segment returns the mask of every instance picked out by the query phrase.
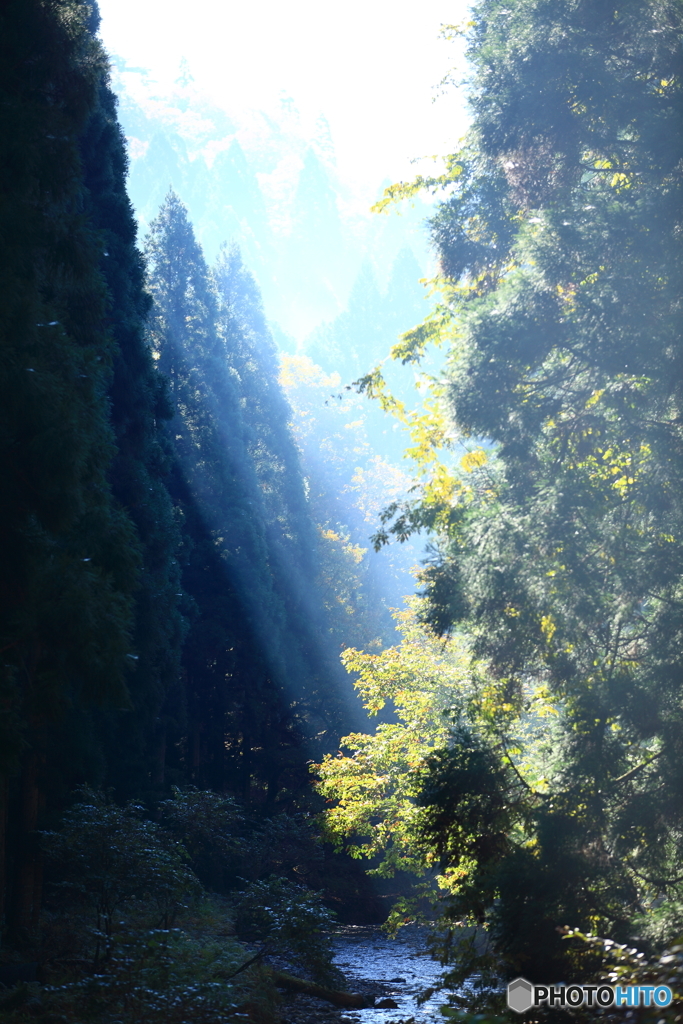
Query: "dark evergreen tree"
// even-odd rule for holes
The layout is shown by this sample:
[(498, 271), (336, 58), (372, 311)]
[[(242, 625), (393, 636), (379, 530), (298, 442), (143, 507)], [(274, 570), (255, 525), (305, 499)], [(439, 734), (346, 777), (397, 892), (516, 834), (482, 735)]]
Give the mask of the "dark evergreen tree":
[(280, 384), (280, 366), (277, 351), (265, 318), (260, 292), (238, 249), (223, 250), (213, 273), (222, 302), (228, 362), (239, 376), (244, 415), (249, 432), (248, 446), (260, 486), (274, 583), (287, 612), (288, 648), (301, 651), (302, 665), (296, 670), (305, 682), (306, 701), (328, 708), (333, 714), (331, 722), (358, 721), (358, 711), (338, 658), (340, 645), (350, 640), (330, 614), (330, 603), (340, 595), (324, 593), (323, 547), (310, 495), (310, 480), (304, 481), (300, 454), (291, 429), (293, 413)]
[(96, 39), (97, 9), (79, 2), (8, 4), (3, 11), (2, 145), (8, 157), (2, 172), (3, 303), (2, 452), (6, 490), (1, 608), (3, 713), (0, 859), (2, 899), (9, 893), (6, 921), (14, 938), (25, 937), (38, 920), (41, 870), (33, 829), (59, 811), (75, 785), (108, 783), (127, 795), (151, 793), (162, 783), (165, 719), (180, 720), (183, 712), (178, 683), (182, 623), (179, 613), (178, 529), (164, 479), (168, 464), (158, 424), (171, 411), (144, 335), (149, 299), (143, 289), (143, 264), (135, 245), (135, 223), (124, 185), (127, 163), (104, 55)]
[(265, 318), (260, 292), (252, 275), (244, 264), (239, 249), (222, 250), (213, 275), (222, 305), (227, 360), (238, 376), (240, 395), (244, 408), (243, 416), (247, 432), (247, 446), (257, 477), (270, 538), (286, 551), (293, 568), (310, 579), (315, 570), (315, 538), (305, 494), (299, 455), (290, 430), (292, 414), (279, 382), (279, 364), (277, 352)]
[(47, 5), (32, 1), (3, 4), (0, 63), (2, 162), (0, 325), (3, 353), (0, 383), (3, 496), (3, 567), (0, 609), (2, 660), (2, 823), (9, 821), (10, 843), (0, 845), (12, 853), (8, 922), (15, 935), (24, 934), (35, 921), (40, 904), (40, 868), (32, 833), (52, 766), (47, 761), (50, 729), (70, 704), (86, 705), (104, 698), (125, 705), (127, 698), (125, 680), (131, 661), (132, 607), (140, 560), (139, 545), (130, 519), (112, 496), (107, 474), (114, 454), (114, 435), (108, 418), (114, 346), (107, 324), (107, 291), (100, 269), (102, 242), (87, 216), (79, 139), (95, 108), (106, 62), (88, 31), (85, 6), (71, 1)]
[[(170, 462), (161, 425), (171, 414), (164, 381), (155, 368), (145, 331), (150, 299), (144, 288), (144, 266), (136, 244), (136, 222), (126, 191), (127, 155), (116, 112), (116, 100), (104, 78), (99, 85), (97, 103), (82, 134), (81, 146), (88, 213), (101, 241), (100, 269), (107, 287), (108, 329), (114, 342), (110, 402), (117, 450), (109, 473), (113, 495), (128, 513), (135, 526), (140, 546), (141, 562), (135, 594), (135, 618), (132, 638), (135, 651), (135, 667), (129, 678), (130, 709), (125, 713), (103, 719), (99, 730), (107, 768), (102, 780), (115, 785), (122, 795), (137, 796), (147, 787), (163, 784), (167, 724), (181, 725), (184, 711), (179, 679), (179, 663), (183, 626), (179, 610), (180, 572), (176, 557), (180, 537), (165, 481)], [(91, 32), (97, 31), (97, 13), (91, 15)]]
[(277, 393), (270, 342), (263, 336), (263, 321), (254, 287), (235, 255), (219, 265), (219, 278), (228, 301), (228, 315), (222, 314), (218, 296), (180, 200), (171, 193), (152, 226), (147, 247), (155, 307), (153, 332), (159, 367), (168, 376), (176, 414), (169, 426), (175, 453), (173, 493), (183, 519), (184, 586), (196, 606), (183, 657), (188, 705), (188, 731), (185, 755), (193, 781), (223, 789), (265, 794), (272, 802), (281, 790), (299, 786), (305, 778), (304, 739), (339, 727), (337, 702), (328, 689), (321, 699), (315, 633), (305, 625), (304, 593), (292, 568), (308, 557), (303, 510), (303, 489), (286, 426), (284, 403)]
[[(224, 256), (212, 278), (178, 199), (168, 198), (148, 243), (155, 308), (147, 336), (150, 301), (125, 182), (127, 160), (104, 55), (96, 39), (98, 9), (79, 0), (7, 2), (0, 13), (1, 246), (0, 323), (4, 357), (0, 374), (0, 457), (5, 482), (0, 599), (0, 912), (14, 941), (26, 941), (37, 922), (41, 903), (41, 868), (36, 827), (59, 817), (75, 785), (111, 785), (117, 798), (158, 799), (168, 782), (192, 781), (284, 808), (308, 789), (307, 757), (321, 755), (349, 725), (339, 690), (339, 666), (315, 581), (321, 575), (316, 539), (272, 343), (255, 283), (236, 252)], [(190, 622), (181, 662), (180, 653), (185, 629), (180, 604)]]

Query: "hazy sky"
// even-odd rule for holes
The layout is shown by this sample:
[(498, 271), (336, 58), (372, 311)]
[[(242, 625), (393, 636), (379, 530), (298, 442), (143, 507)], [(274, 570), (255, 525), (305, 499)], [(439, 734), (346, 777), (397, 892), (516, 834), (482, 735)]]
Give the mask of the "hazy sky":
[(177, 78), (180, 61), (185, 57), (197, 85), (228, 111), (255, 108), (273, 109), (284, 91), (307, 117), (323, 113), (329, 120), (342, 174), (376, 184), (383, 178), (409, 177), (414, 171), (409, 162), (411, 158), (451, 151), (466, 128), (462, 100), (453, 89), (434, 101), (439, 81), (455, 64), (461, 72), (464, 66), (458, 44), (440, 39), (440, 25), (462, 22), (468, 16), (466, 0), (423, 0), (404, 6), (382, 0), (346, 0), (343, 4), (322, 0), (242, 0), (238, 3), (213, 0), (99, 0), (102, 17), (101, 35), (108, 50), (132, 65), (149, 69), (162, 88)]

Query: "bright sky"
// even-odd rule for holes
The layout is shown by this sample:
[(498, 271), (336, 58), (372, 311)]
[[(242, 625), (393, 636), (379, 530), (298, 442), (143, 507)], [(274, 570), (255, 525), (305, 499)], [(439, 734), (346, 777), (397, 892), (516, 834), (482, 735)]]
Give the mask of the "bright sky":
[(342, 175), (377, 185), (382, 179), (412, 176), (411, 158), (452, 151), (465, 129), (463, 101), (452, 88), (434, 102), (437, 84), (455, 64), (460, 73), (464, 66), (458, 44), (440, 39), (440, 26), (467, 20), (467, 0), (422, 0), (401, 6), (388, 0), (286, 0), (243, 0), (239, 3), (218, 0), (99, 0), (102, 17), (101, 35), (107, 49), (133, 66), (148, 68), (161, 87), (177, 78), (181, 59), (186, 58), (196, 84), (229, 113), (252, 108), (272, 109), (283, 92), (291, 96), (304, 116), (325, 115), (329, 121)]

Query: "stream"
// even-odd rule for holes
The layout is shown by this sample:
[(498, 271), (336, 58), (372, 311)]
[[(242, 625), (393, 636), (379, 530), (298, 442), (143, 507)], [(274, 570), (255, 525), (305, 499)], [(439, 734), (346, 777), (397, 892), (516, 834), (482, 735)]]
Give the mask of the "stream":
[(361, 1024), (389, 1024), (393, 1022), (413, 1020), (418, 1024), (445, 1020), (438, 1008), (447, 1001), (444, 993), (437, 993), (420, 1006), (416, 1000), (420, 992), (436, 985), (443, 969), (426, 951), (426, 933), (421, 929), (403, 928), (396, 939), (388, 939), (378, 927), (358, 926), (346, 926), (337, 933), (334, 942), (335, 954), (334, 961), (348, 979), (350, 991), (354, 989), (353, 980), (358, 979), (366, 983), (380, 983), (385, 993), (380, 999), (391, 997), (398, 1005), (397, 1009), (375, 1008), (345, 1011), (345, 1018)]

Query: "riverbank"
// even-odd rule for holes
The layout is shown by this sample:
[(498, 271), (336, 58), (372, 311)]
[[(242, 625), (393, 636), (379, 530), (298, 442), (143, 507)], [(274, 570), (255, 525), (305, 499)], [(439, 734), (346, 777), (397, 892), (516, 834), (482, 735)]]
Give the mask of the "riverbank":
[(441, 971), (440, 965), (429, 956), (426, 949), (426, 935), (422, 929), (404, 928), (396, 939), (388, 939), (377, 926), (343, 926), (334, 936), (335, 964), (346, 978), (348, 991), (363, 994), (376, 1005), (360, 1010), (340, 1010), (316, 998), (299, 994), (286, 996), (282, 1004), (282, 1024), (405, 1024), (409, 1021), (419, 1024), (444, 1020), (438, 1009), (445, 1000), (442, 995), (432, 996), (422, 1004), (418, 1003), (419, 995), (437, 984)]

